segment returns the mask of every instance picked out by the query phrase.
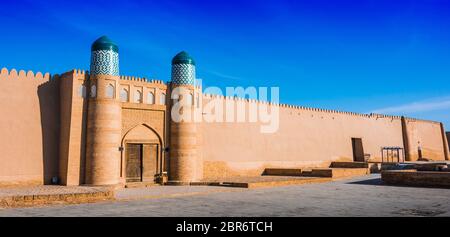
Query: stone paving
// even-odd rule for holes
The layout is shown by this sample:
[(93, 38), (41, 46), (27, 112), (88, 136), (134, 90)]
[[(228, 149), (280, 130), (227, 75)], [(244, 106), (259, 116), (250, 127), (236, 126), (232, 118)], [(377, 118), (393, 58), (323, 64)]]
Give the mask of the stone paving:
[(38, 195), (51, 195), (72, 194), (90, 193), (101, 192), (107, 190), (106, 188), (100, 187), (73, 186), (68, 186), (70, 187), (65, 186), (47, 185), (43, 185), (41, 186), (23, 187), (11, 188), (13, 187), (4, 188), (0, 188), (0, 198), (8, 197), (13, 196)]
[(211, 193), (240, 191), (236, 188), (217, 187), (211, 186), (155, 186), (150, 188), (137, 188), (121, 189), (116, 191), (115, 196), (116, 200), (128, 200), (145, 199), (168, 198), (188, 196), (199, 195), (203, 195)]
[(9, 188), (4, 187), (0, 188), (0, 208), (7, 208), (22, 207), (55, 204), (57, 203), (62, 204), (84, 203), (114, 199), (114, 193), (113, 189), (105, 187), (84, 187), (72, 186), (73, 187), (62, 186), (40, 185), (42, 186), (38, 186)]
[(0, 209), (0, 216), (157, 216), (273, 216), (431, 216), (450, 216), (450, 189), (419, 188), (411, 187), (400, 187), (383, 185), (379, 175), (375, 174), (351, 179), (318, 184), (296, 185), (270, 188), (246, 189), (215, 187), (185, 187), (181, 186), (155, 187), (144, 189), (130, 189), (117, 192), (116, 197), (120, 200), (88, 204), (66, 205), (26, 208)]

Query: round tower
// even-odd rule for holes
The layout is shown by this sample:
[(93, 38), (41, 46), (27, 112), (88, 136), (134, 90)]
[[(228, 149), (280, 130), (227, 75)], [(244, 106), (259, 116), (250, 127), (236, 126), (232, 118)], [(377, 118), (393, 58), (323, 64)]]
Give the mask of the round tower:
[(90, 82), (87, 124), (86, 173), (86, 183), (92, 185), (114, 185), (119, 183), (120, 152), (121, 134), (121, 127), (122, 123), (121, 116), (121, 106), (118, 96), (119, 76), (119, 51), (118, 46), (105, 36), (95, 40), (91, 48)]
[[(173, 58), (172, 63), (171, 99), (171, 108), (170, 112), (171, 117), (170, 126), (170, 143), (169, 180), (173, 182), (186, 182), (197, 181), (203, 178), (203, 161), (201, 157), (199, 125), (194, 120), (195, 109), (198, 103), (196, 94), (201, 92), (196, 91), (195, 80), (195, 61), (189, 54), (183, 51), (178, 54)], [(182, 119), (176, 117), (180, 115)]]

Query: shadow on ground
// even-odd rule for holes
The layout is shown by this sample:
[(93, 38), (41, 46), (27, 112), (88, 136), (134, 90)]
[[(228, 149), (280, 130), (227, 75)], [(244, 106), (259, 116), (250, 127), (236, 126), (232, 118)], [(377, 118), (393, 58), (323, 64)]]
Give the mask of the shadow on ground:
[(350, 182), (347, 184), (352, 184), (369, 185), (388, 185), (384, 183), (381, 178), (375, 178), (373, 179), (364, 180), (360, 181)]
[(430, 186), (418, 185), (414, 186), (410, 185), (394, 184), (390, 184), (383, 182), (381, 178), (375, 178), (373, 179), (369, 179), (360, 181), (356, 181), (347, 183), (348, 184), (370, 185), (383, 186), (397, 187), (414, 188), (420, 188), (439, 189), (448, 189), (447, 187), (435, 186)]

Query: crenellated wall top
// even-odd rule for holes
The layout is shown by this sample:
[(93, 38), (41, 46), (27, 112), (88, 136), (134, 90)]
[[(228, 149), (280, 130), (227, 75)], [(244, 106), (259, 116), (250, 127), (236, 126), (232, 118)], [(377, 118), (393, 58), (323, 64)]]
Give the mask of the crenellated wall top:
[(12, 80), (39, 80), (46, 81), (50, 80), (51, 76), (49, 72), (42, 74), (44, 73), (40, 72), (35, 73), (32, 71), (28, 71), (22, 70), (18, 71), (15, 69), (11, 69), (10, 71), (6, 68), (2, 68), (0, 72), (0, 79), (4, 79), (5, 80), (9, 79)]

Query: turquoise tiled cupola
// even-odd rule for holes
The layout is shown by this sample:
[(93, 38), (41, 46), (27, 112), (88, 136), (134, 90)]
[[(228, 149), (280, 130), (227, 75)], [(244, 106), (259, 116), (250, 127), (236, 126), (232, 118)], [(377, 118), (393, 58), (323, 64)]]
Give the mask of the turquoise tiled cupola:
[(175, 56), (172, 61), (172, 81), (174, 84), (181, 85), (194, 85), (195, 81), (195, 62), (193, 58), (186, 52), (182, 51)]
[(90, 71), (91, 75), (108, 75), (119, 76), (119, 50), (117, 45), (113, 42), (106, 36), (102, 36), (93, 43), (91, 49), (91, 60)]

